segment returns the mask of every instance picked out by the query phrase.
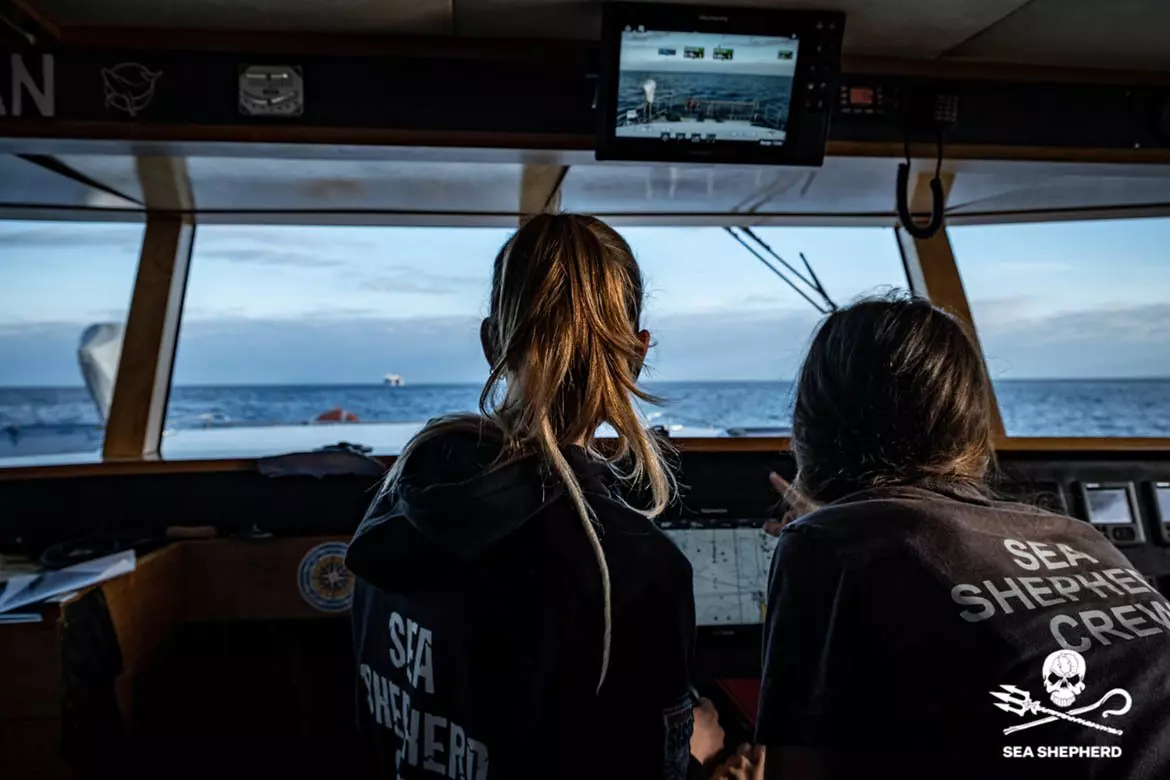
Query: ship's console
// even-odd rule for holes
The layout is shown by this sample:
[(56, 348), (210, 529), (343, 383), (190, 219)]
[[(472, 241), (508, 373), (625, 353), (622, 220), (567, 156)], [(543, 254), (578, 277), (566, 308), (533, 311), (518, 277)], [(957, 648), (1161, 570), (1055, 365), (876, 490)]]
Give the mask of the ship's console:
[[(777, 540), (763, 529), (766, 521), (780, 517), (785, 508), (766, 479), (770, 469), (791, 478), (795, 469), (790, 457), (745, 453), (691, 453), (684, 456), (681, 482), (685, 485), (681, 503), (661, 525), (692, 563), (698, 628), (696, 671), (700, 690), (717, 702), (729, 739), (749, 739), (753, 729), (759, 691), (762, 628), (771, 556)], [(1119, 548), (1153, 587), (1164, 591), (1170, 582), (1170, 457), (1147, 458), (1139, 454), (1095, 455), (1001, 452), (1000, 473), (993, 490), (999, 498), (1028, 503), (1087, 522)]]
[[(0, 693), (17, 698), (16, 714), (42, 707), (41, 688), (26, 680), (59, 681), (71, 631), (45, 631), (48, 626), (78, 627), (89, 621), (112, 622), (123, 665), (110, 668), (110, 682), (141, 691), (187, 679), (187, 688), (162, 700), (145, 700), (128, 717), (145, 729), (143, 740), (161, 756), (181, 749), (181, 733), (215, 724), (216, 734), (247, 734), (258, 742), (239, 748), (259, 761), (270, 750), (278, 752), (293, 728), (331, 729), (327, 742), (340, 750), (349, 736), (334, 714), (351, 706), (347, 666), (352, 658), (342, 582), (329, 579), (343, 560), (345, 544), (368, 504), (373, 476), (358, 473), (288, 476), (288, 469), (262, 471), (242, 462), (218, 471), (104, 473), (60, 479), (8, 477), (0, 491), (0, 553), (39, 557), (66, 540), (134, 542), (140, 553), (137, 571), (54, 608), (60, 615), (39, 615), (40, 623), (6, 627), (26, 638), (8, 645), (11, 650), (37, 646), (37, 662), (8, 658), (9, 668), (23, 669), (20, 678), (0, 679)], [(751, 739), (761, 672), (762, 624), (774, 539), (763, 527), (785, 511), (767, 476), (771, 470), (792, 479), (796, 467), (789, 453), (753, 451), (689, 451), (683, 448), (678, 471), (682, 497), (659, 522), (692, 563), (698, 628), (694, 662), (695, 686), (715, 701), (730, 743)], [(996, 490), (1002, 497), (1034, 503), (1093, 524), (1163, 593), (1170, 580), (1170, 452), (1001, 452)], [(285, 677), (299, 681), (331, 704), (314, 710), (290, 692)], [(46, 717), (36, 734), (60, 734), (59, 716)], [(210, 772), (218, 757), (208, 753), (205, 765), (191, 764), (191, 777)], [(251, 675), (250, 668), (287, 667), (285, 675)], [(269, 723), (271, 732), (256, 736), (251, 729), (256, 722)], [(289, 754), (290, 771), (309, 759)], [(237, 705), (225, 715), (223, 698), (231, 696)]]

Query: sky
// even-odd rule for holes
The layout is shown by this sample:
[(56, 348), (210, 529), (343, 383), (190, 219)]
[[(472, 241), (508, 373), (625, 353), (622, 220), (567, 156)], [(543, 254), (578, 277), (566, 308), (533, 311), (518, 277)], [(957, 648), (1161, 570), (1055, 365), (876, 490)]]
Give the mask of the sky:
[[(386, 373), (399, 373), (411, 384), (482, 381), (487, 371), (478, 345), (478, 322), (485, 315), (492, 259), (510, 231), (492, 228), (266, 227), (205, 225), (198, 228), (175, 365), (175, 384), (377, 384)], [(1170, 219), (949, 228), (988, 363), (995, 378), (1033, 378), (1170, 376)], [(646, 378), (663, 381), (791, 379), (821, 315), (719, 228), (623, 228), (647, 279), (646, 325), (654, 336)], [(142, 224), (0, 222), (0, 386), (80, 386), (76, 352), (79, 335), (90, 323), (124, 321), (143, 233)], [(756, 231), (784, 257), (798, 265), (803, 252), (837, 303), (907, 285), (892, 230), (888, 228), (764, 228)]]
[[(778, 52), (796, 49), (796, 43), (790, 39), (714, 33), (652, 32), (641, 33), (623, 33), (619, 65), (623, 70), (677, 72), (725, 73), (739, 75), (793, 76), (797, 59), (779, 59)], [(713, 57), (715, 48), (733, 49), (733, 55), (731, 60), (718, 60)], [(702, 59), (684, 57), (686, 47), (700, 47), (704, 49)], [(662, 49), (674, 49), (673, 57), (662, 54)]]

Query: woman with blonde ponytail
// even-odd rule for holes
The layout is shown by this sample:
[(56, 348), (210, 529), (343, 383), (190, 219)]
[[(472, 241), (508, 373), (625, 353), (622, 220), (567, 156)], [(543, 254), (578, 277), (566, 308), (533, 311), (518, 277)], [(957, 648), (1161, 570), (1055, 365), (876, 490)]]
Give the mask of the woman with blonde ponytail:
[[(540, 215), (525, 223), (503, 246), (494, 263), (489, 316), (481, 326), (481, 341), (490, 369), (476, 413), (431, 420), (399, 456), (349, 548), (347, 562), (357, 579), (353, 608), (359, 726), (378, 756), (381, 777), (520, 778), (681, 778), (694, 768), (690, 747), (694, 736), (701, 762), (722, 742), (717, 722), (694, 735), (688, 665), (695, 624), (691, 568), (684, 557), (650, 521), (672, 501), (673, 483), (661, 442), (646, 429), (634, 400), (656, 401), (636, 385), (650, 339), (640, 325), (643, 292), (640, 272), (627, 243), (602, 221), (575, 215)], [(616, 497), (615, 481), (640, 486), (649, 506), (633, 508)], [(613, 434), (598, 441), (602, 425)]]

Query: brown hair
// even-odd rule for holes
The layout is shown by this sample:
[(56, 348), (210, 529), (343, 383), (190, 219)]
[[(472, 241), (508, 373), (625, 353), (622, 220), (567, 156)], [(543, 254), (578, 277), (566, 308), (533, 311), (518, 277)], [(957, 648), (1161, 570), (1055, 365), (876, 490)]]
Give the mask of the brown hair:
[[(407, 445), (387, 480), (387, 485), (418, 444), (451, 431), (473, 429), (496, 436), (502, 441), (498, 464), (536, 454), (558, 475), (576, 509), (598, 561), (605, 604), (605, 627), (600, 684), (604, 682), (608, 665), (612, 622), (609, 572), (591, 511), (576, 477), (560, 448), (582, 440), (588, 453), (605, 460), (622, 480), (648, 484), (652, 503), (644, 512), (650, 517), (661, 513), (671, 501), (674, 485), (662, 443), (647, 430), (635, 405), (634, 397), (656, 404), (659, 400), (636, 385), (646, 348), (638, 336), (643, 296), (642, 276), (628, 244), (617, 232), (596, 218), (571, 214), (539, 215), (527, 221), (503, 246), (494, 261), (487, 343), (492, 369), (479, 398), (480, 415), (454, 415), (432, 422)], [(600, 424), (608, 424), (617, 433), (616, 445), (600, 452), (593, 437)]]
[(798, 465), (797, 490), (818, 502), (830, 501), (852, 492), (878, 486), (959, 484), (982, 489), (993, 458), (991, 431), (991, 389), (984, 362), (974, 339), (955, 317), (921, 299), (891, 296), (861, 300), (828, 316), (813, 339), (798, 379), (794, 411), (792, 446)]

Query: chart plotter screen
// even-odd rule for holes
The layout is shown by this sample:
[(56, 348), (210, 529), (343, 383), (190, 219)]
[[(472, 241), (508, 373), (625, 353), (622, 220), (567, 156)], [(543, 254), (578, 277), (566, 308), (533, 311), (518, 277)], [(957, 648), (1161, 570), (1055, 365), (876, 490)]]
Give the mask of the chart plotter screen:
[(693, 568), (696, 621), (699, 626), (729, 626), (761, 623), (763, 618), (771, 560), (778, 539), (764, 532), (762, 520), (735, 527), (668, 529), (664, 531), (688, 558)]

